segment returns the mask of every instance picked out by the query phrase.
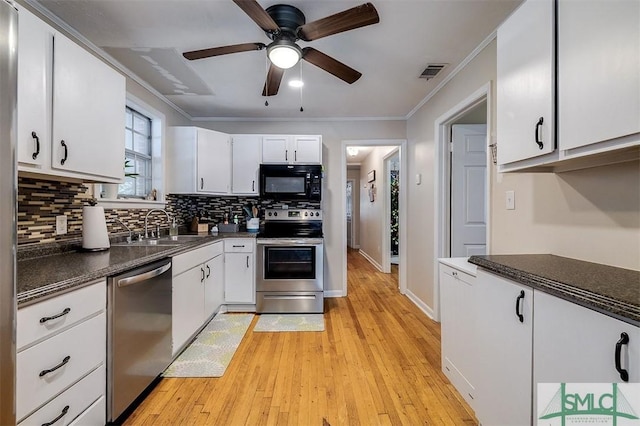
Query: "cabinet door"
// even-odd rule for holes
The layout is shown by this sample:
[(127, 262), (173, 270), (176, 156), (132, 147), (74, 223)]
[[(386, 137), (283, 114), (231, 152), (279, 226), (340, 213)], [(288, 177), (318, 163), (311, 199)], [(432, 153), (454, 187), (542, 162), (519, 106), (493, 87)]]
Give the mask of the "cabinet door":
[(50, 163), (51, 144), (50, 131), (50, 113), (51, 73), (54, 30), (24, 8), (19, 8), (18, 41), (19, 45), (18, 66), (18, 86), (17, 149), (18, 165), (21, 170), (37, 170)]
[(235, 194), (244, 194), (257, 195), (259, 191), (259, 168), (261, 161), (262, 136), (258, 135), (234, 135), (232, 147), (232, 192)]
[[(499, 27), (497, 35), (497, 124), (498, 164), (501, 165), (546, 154), (555, 150), (555, 124), (554, 97), (555, 49), (554, 0), (527, 0)], [(541, 148), (536, 141), (542, 143)]]
[(568, 0), (560, 0), (558, 6), (558, 74), (559, 142), (561, 149), (571, 149), (640, 132), (640, 2), (619, 0), (579, 2)]
[(289, 136), (269, 135), (271, 136), (264, 136), (262, 140), (262, 163), (287, 163), (293, 161), (293, 153), (288, 151), (290, 150), (291, 137)]
[(179, 275), (173, 277), (172, 289), (172, 349), (174, 356), (193, 335), (198, 328), (202, 325), (204, 313), (203, 286), (206, 273), (204, 267), (200, 265), (189, 270)]
[(230, 192), (231, 166), (231, 151), (229, 135), (222, 133), (205, 129), (197, 129), (197, 185), (197, 192), (225, 194)]
[(54, 39), (53, 128), (53, 151), (51, 168), (117, 179), (124, 179), (124, 137), (126, 89), (124, 77), (97, 58), (57, 32)]
[(204, 292), (204, 316), (203, 320), (206, 321), (214, 313), (215, 313), (224, 302), (224, 255), (218, 255), (218, 256), (205, 263), (205, 268), (206, 276)]
[(531, 425), (531, 419), (533, 293), (532, 289), (483, 271), (478, 271), (476, 278), (476, 305), (480, 310), (476, 316), (476, 338), (479, 343), (474, 354), (475, 361), (478, 372), (476, 388), (477, 397), (476, 414), (481, 423), (489, 425)]
[(254, 257), (254, 253), (225, 253), (225, 303), (236, 303), (251, 304), (255, 303), (255, 288), (254, 265), (253, 261)]
[(534, 304), (536, 311), (534, 322), (534, 391), (536, 383), (573, 383), (577, 382), (602, 383), (623, 382), (615, 364), (616, 344), (621, 338), (622, 333), (629, 335), (629, 343), (621, 346), (621, 367), (629, 372), (629, 382), (640, 382), (640, 328), (631, 325), (540, 291), (536, 291)]
[(314, 164), (321, 164), (321, 149), (322, 145), (320, 136), (294, 136), (294, 156), (293, 161), (297, 163)]
[(445, 265), (440, 265), (439, 277), (440, 281), (441, 315), (442, 367), (443, 371), (463, 397), (473, 408), (475, 404), (475, 382), (474, 375), (477, 371), (475, 354), (477, 345), (475, 338), (474, 325), (476, 316), (474, 286), (474, 277), (455, 270)]

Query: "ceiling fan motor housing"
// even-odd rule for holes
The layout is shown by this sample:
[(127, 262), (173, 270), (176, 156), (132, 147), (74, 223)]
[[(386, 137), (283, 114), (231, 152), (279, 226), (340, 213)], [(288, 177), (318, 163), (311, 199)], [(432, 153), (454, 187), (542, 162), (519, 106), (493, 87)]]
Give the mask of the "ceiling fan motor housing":
[(297, 8), (293, 6), (282, 4), (277, 4), (267, 8), (266, 11), (280, 28), (280, 34), (268, 33), (266, 34), (273, 40), (279, 36), (285, 36), (295, 42), (298, 38), (296, 34), (298, 28), (306, 23), (305, 14)]

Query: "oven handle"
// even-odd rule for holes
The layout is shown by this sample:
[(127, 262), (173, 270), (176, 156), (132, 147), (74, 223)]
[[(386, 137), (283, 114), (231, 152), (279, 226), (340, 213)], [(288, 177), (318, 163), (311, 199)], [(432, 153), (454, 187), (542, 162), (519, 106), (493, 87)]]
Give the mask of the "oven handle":
[(290, 239), (278, 238), (272, 239), (257, 239), (257, 245), (279, 246), (285, 245), (288, 246), (299, 246), (320, 245), (324, 244), (322, 239), (314, 239), (294, 238)]

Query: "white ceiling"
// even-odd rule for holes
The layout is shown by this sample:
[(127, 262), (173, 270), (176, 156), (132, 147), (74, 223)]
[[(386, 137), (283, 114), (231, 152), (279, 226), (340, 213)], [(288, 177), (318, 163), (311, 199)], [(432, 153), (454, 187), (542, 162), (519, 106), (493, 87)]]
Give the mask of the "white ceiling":
[[(372, 0), (380, 16), (380, 23), (309, 42), (297, 42), (302, 47), (311, 46), (361, 72), (364, 76), (351, 85), (302, 60), (302, 73), (305, 85), (302, 91), (288, 87), (287, 81), (301, 74), (298, 65), (286, 72), (278, 94), (268, 98), (269, 107), (261, 95), (267, 69), (266, 50), (239, 53), (194, 61), (183, 60), (181, 53), (185, 51), (249, 42), (270, 42), (263, 32), (232, 0), (29, 0), (36, 1), (148, 83), (191, 117), (224, 118), (282, 118), (305, 119), (348, 118), (404, 118), (462, 61), (488, 37), (521, 0)], [(337, 0), (258, 0), (263, 8), (285, 1), (303, 11), (310, 22), (358, 5), (365, 1)], [(418, 77), (429, 63), (450, 64), (434, 79), (427, 81)]]

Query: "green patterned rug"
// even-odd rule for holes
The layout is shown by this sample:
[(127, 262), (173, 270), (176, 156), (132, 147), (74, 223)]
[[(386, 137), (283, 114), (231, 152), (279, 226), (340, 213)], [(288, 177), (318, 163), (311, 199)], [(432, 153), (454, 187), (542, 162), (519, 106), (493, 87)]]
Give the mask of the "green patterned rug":
[(307, 331), (324, 331), (324, 314), (261, 314), (255, 326), (253, 331), (258, 332), (281, 332), (292, 331), (296, 332)]
[(249, 326), (253, 318), (254, 314), (217, 314), (195, 339), (163, 373), (163, 377), (221, 377), (224, 373)]

